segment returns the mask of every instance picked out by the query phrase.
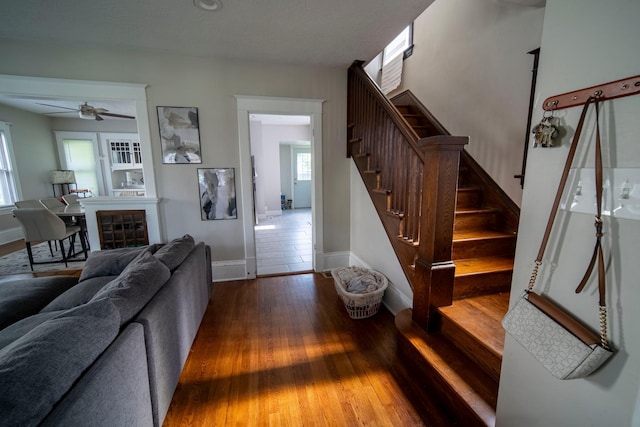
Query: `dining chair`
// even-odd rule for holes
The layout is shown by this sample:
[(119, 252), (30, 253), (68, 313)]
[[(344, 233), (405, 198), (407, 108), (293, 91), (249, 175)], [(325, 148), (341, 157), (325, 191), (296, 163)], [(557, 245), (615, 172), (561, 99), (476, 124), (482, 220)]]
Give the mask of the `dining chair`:
[(64, 203), (57, 198), (48, 198), (44, 199), (40, 199), (40, 201), (41, 205), (48, 209), (53, 209), (66, 206), (65, 203)]
[(79, 197), (75, 194), (71, 194), (67, 195), (63, 195), (62, 198), (65, 203), (69, 206), (79, 205)]
[[(40, 208), (42, 207), (42, 203), (38, 200), (33, 199), (35, 200), (27, 200), (17, 201), (14, 203), (17, 208)], [(50, 240), (49, 239), (48, 244), (50, 251), (50, 253), (52, 257), (54, 256), (53, 252), (53, 248)], [(55, 249), (57, 250), (57, 241), (54, 241), (55, 245)]]
[[(85, 241), (82, 235), (80, 226), (76, 225), (68, 225), (60, 218), (52, 212), (44, 207), (38, 208), (18, 208), (13, 210), (13, 214), (22, 227), (31, 269), (33, 271), (33, 264), (43, 264), (57, 262), (64, 262), (68, 267), (68, 260), (71, 255), (76, 233), (79, 236), (85, 259), (87, 258), (87, 249)], [(33, 256), (31, 242), (50, 241), (52, 240), (58, 241), (61, 248), (62, 260), (34, 262)], [(71, 237), (71, 247), (67, 255), (64, 246), (64, 240)]]
[(39, 200), (24, 200), (20, 201), (17, 201), (14, 203), (17, 208), (39, 208), (43, 207)]

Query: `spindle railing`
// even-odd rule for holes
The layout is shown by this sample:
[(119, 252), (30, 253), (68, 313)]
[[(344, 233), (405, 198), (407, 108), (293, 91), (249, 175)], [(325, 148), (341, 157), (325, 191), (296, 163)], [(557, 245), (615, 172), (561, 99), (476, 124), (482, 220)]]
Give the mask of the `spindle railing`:
[(362, 63), (357, 61), (348, 70), (348, 111), (349, 137), (347, 155), (353, 157), (370, 194), (389, 238), (414, 293), (413, 307), (414, 319), (427, 330), (431, 306), (450, 305), (453, 297), (453, 275), (455, 267), (451, 260), (451, 253), (458, 170), (460, 153), (469, 138), (440, 135), (421, 139), (397, 109), (363, 70)]

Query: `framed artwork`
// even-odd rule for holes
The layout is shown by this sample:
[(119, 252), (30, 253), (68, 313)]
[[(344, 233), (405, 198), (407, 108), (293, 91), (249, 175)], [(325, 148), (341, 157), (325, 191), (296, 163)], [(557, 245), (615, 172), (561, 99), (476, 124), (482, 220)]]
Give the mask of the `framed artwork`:
[(201, 156), (201, 148), (199, 130), (198, 109), (195, 107), (180, 107), (158, 106), (157, 109), (162, 151), (162, 160), (163, 164), (198, 164), (202, 163)]
[(235, 168), (200, 168), (197, 170), (198, 176), (198, 180), (200, 203), (201, 220), (237, 219), (236, 195), (235, 190)]

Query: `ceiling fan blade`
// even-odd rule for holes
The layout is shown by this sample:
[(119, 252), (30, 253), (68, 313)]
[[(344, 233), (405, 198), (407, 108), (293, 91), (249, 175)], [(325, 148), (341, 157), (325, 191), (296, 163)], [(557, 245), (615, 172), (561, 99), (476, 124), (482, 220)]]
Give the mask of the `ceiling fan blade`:
[(41, 103), (36, 103), (36, 104), (45, 106), (49, 106), (52, 107), (65, 109), (74, 111), (74, 112), (79, 110), (77, 109), (61, 106), (56, 105)]
[(101, 115), (95, 114), (95, 120), (97, 121), (101, 121), (105, 119), (100, 116)]
[(135, 117), (133, 116), (110, 113), (104, 112), (99, 114), (106, 116), (120, 118), (131, 119), (135, 119)]

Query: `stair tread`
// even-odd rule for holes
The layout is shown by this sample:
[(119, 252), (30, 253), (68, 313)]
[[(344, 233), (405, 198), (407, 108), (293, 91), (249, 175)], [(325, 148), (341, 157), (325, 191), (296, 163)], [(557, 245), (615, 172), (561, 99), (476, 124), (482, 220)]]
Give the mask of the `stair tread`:
[(454, 230), (453, 237), (453, 241), (477, 240), (486, 239), (490, 239), (511, 238), (515, 237), (515, 233), (498, 231), (483, 228), (479, 229), (472, 229)]
[(440, 307), (438, 310), (441, 314), (484, 345), (494, 354), (501, 358), (503, 353), (505, 332), (501, 324), (502, 319), (508, 310), (509, 300), (509, 293), (500, 293), (466, 298), (454, 301), (452, 305), (444, 307)]
[(455, 214), (457, 215), (462, 214), (468, 215), (472, 214), (493, 213), (497, 212), (497, 210), (493, 208), (471, 208), (464, 207), (462, 208), (456, 208)]
[(453, 260), (456, 267), (456, 277), (469, 274), (512, 270), (514, 261), (512, 257), (500, 256), (489, 256), (487, 257), (473, 258)]
[(401, 311), (396, 318), (396, 325), (399, 331), (410, 342), (412, 346), (451, 390), (461, 398), (470, 409), (488, 425), (494, 425), (497, 396), (497, 383), (444, 337), (438, 333), (428, 334), (412, 322), (409, 314)]

